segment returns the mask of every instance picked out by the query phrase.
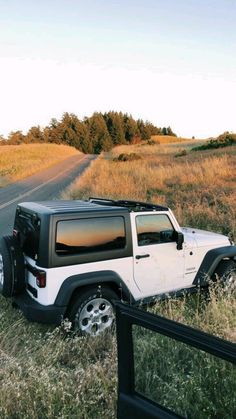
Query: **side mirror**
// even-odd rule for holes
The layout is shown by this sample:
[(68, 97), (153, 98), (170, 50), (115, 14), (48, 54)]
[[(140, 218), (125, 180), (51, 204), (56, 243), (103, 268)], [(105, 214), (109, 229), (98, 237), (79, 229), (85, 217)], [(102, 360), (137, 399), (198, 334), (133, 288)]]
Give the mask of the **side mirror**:
[(184, 237), (183, 233), (181, 232), (176, 232), (176, 236), (177, 250), (181, 250), (183, 249)]

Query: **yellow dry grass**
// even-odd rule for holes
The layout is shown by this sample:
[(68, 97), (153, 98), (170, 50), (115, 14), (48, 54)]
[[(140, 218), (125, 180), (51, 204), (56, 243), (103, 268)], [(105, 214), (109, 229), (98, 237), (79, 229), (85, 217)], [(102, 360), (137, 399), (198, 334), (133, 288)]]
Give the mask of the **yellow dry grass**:
[[(154, 155), (155, 157), (167, 154), (176, 154), (184, 149), (188, 151), (192, 148), (197, 145), (197, 146), (203, 144), (205, 140), (189, 140), (185, 139), (183, 144), (181, 141), (177, 142), (167, 143), (163, 142), (162, 144), (157, 142), (155, 144), (149, 145), (146, 141), (139, 144), (127, 145), (123, 145), (117, 146), (108, 154), (108, 158), (112, 157), (116, 157), (123, 153), (135, 153), (139, 154), (143, 156), (147, 156)], [(160, 136), (155, 136), (158, 137)], [(174, 137), (169, 137), (172, 138)]]
[(33, 144), (27, 145), (11, 146), (0, 146), (0, 187), (3, 186), (12, 181), (18, 180), (35, 173), (40, 170), (44, 169), (57, 163), (75, 154), (79, 153), (79, 151), (71, 147), (62, 145), (50, 144)]
[[(105, 154), (95, 161), (80, 179), (71, 188), (67, 195), (74, 198), (87, 198), (92, 195), (109, 198), (149, 201), (166, 205), (174, 210), (180, 224), (218, 231), (226, 234), (231, 233), (236, 239), (236, 149), (233, 147), (222, 150), (189, 153), (185, 156), (176, 158), (176, 149), (174, 143), (167, 154), (165, 151), (166, 145), (140, 147), (140, 145), (116, 147), (112, 152)], [(141, 156), (142, 160), (123, 162), (114, 162), (113, 158), (123, 152), (135, 152)]]
[(165, 135), (153, 135), (152, 134), (151, 139), (161, 144), (174, 143), (184, 142), (188, 142), (190, 140), (185, 138), (179, 137), (177, 137)]

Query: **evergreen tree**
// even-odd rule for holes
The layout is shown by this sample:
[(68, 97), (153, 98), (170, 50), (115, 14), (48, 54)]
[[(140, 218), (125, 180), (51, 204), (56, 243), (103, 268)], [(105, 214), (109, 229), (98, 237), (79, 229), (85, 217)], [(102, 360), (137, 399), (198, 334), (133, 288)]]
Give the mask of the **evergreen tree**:
[(164, 135), (173, 136), (177, 137), (176, 136), (175, 132), (174, 134), (170, 126), (166, 128), (167, 127), (164, 127), (162, 129), (162, 134)]
[(144, 123), (142, 119), (140, 119), (137, 121), (137, 125), (140, 133), (140, 136), (142, 140), (146, 140), (150, 139), (151, 135), (151, 132), (149, 126)]
[(76, 124), (77, 141), (76, 145), (74, 145), (76, 148), (84, 153), (93, 153), (93, 149), (92, 144), (89, 139), (89, 132), (87, 127), (86, 124), (78, 120)]
[(124, 132), (125, 136), (125, 140), (129, 143), (131, 143), (134, 138), (140, 136), (140, 132), (136, 121), (133, 119), (131, 115), (124, 114), (123, 118)]
[(93, 151), (96, 155), (97, 154), (101, 153), (101, 151), (108, 151), (112, 148), (113, 144), (104, 119), (102, 114), (100, 113), (94, 113), (91, 117), (86, 119), (86, 123), (88, 127), (90, 143), (92, 144)]
[(1, 135), (0, 136), (0, 146), (3, 145), (5, 145), (7, 140)]
[(175, 136), (176, 137), (177, 136), (172, 130), (170, 126), (168, 127), (167, 128), (167, 132), (168, 134), (167, 135), (171, 136)]
[(126, 142), (124, 132), (123, 123), (123, 119), (119, 113), (112, 111), (111, 112), (105, 113), (104, 116), (108, 131), (111, 137), (113, 145), (125, 144)]
[(151, 122), (147, 121), (146, 121), (145, 125), (148, 130), (149, 130), (150, 134), (150, 136), (155, 135), (161, 135), (162, 133), (162, 132), (161, 128), (159, 128), (152, 124)]
[(40, 128), (39, 126), (35, 126), (31, 127), (26, 135), (25, 140), (25, 142), (30, 143), (40, 143), (44, 142), (44, 137), (43, 133)]
[(62, 137), (63, 143), (74, 147), (80, 150), (85, 153), (89, 153), (93, 151), (89, 141), (89, 133), (87, 127), (85, 123), (81, 122), (75, 114), (64, 113), (59, 127)]
[(9, 134), (8, 138), (8, 142), (7, 143), (11, 145), (17, 145), (21, 144), (25, 142), (25, 135), (22, 134), (22, 131), (13, 131)]
[(45, 128), (44, 133), (44, 137), (46, 141), (46, 138), (49, 143), (54, 143), (59, 144), (63, 143), (63, 139), (61, 130), (60, 129), (60, 123), (56, 118), (52, 118), (48, 127)]

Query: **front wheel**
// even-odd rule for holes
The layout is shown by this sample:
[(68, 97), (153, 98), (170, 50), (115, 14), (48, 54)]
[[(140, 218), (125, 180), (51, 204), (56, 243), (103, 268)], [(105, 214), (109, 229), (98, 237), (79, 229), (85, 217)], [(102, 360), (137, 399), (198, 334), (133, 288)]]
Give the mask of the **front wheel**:
[(109, 328), (111, 328), (115, 318), (114, 301), (118, 299), (117, 295), (114, 291), (107, 287), (98, 286), (86, 290), (74, 297), (68, 315), (69, 320), (72, 322), (73, 329), (87, 335), (95, 336), (99, 335)]
[(213, 280), (221, 280), (223, 287), (225, 292), (230, 293), (231, 293), (235, 292), (236, 288), (236, 263), (232, 260), (222, 260), (219, 264), (214, 274)]

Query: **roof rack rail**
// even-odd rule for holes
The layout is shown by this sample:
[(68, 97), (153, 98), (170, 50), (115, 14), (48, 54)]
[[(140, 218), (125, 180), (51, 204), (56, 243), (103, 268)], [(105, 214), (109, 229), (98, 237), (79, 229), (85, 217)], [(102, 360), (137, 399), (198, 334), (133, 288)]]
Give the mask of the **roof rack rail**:
[(102, 198), (98, 197), (89, 197), (89, 199), (88, 200), (93, 202), (96, 201), (96, 203), (100, 204), (98, 203), (100, 203), (104, 205), (106, 205), (106, 202), (108, 206), (109, 205), (114, 203), (117, 202), (111, 199)]
[(103, 198), (95, 197), (89, 197), (89, 201), (97, 204), (110, 206), (114, 206), (125, 207), (134, 212), (141, 211), (167, 211), (168, 209), (169, 208), (163, 206), (150, 203), (140, 202), (141, 201), (123, 200), (115, 200)]

